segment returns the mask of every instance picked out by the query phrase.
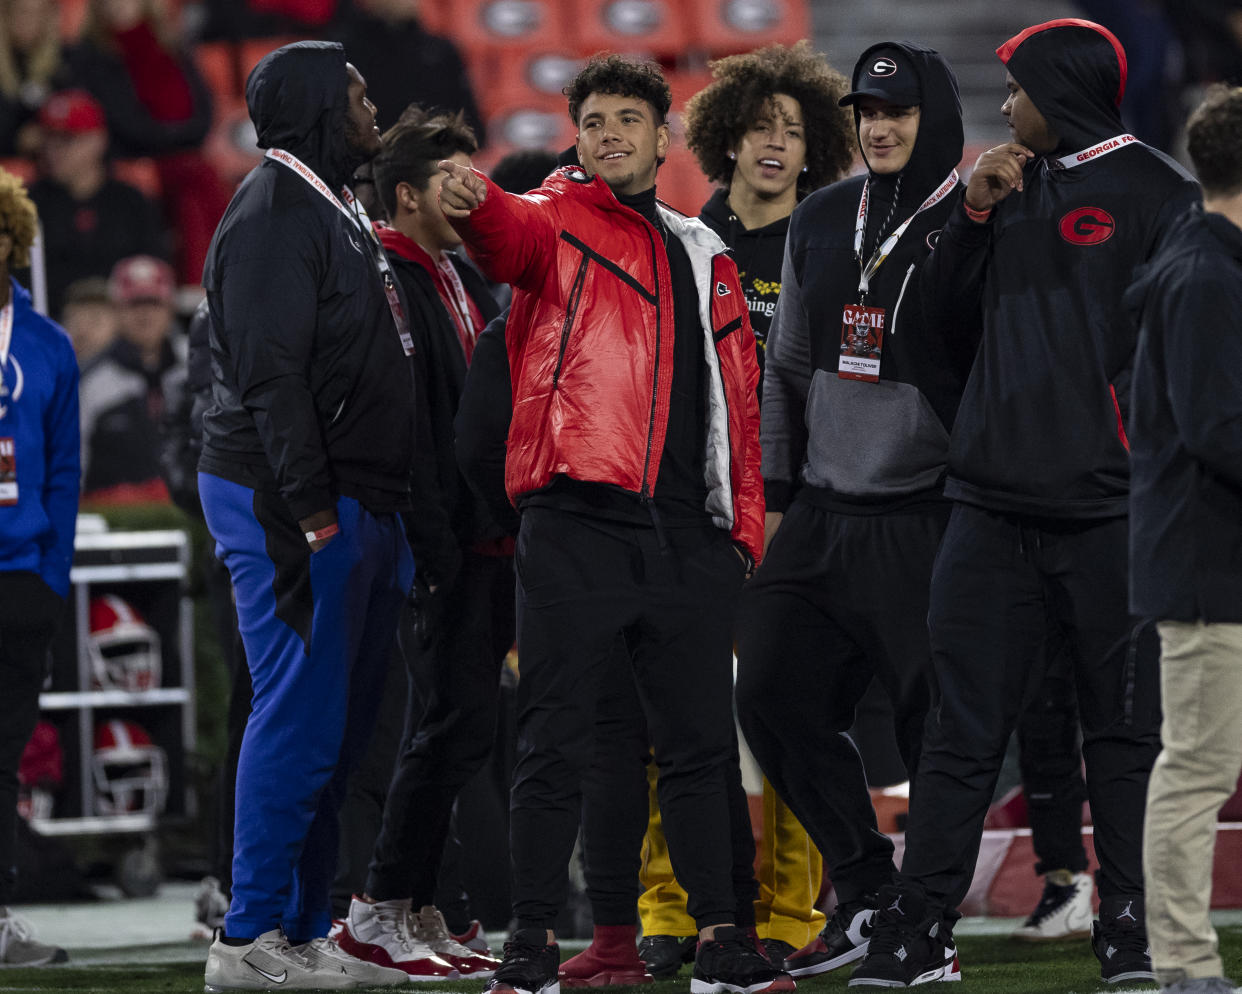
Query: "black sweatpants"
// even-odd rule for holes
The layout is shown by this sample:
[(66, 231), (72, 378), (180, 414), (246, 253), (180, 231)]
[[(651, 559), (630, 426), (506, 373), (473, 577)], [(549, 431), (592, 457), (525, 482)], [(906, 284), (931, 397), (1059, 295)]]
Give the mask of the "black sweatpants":
[(893, 843), (878, 830), (861, 759), (847, 732), (854, 720), (856, 706), (874, 677), (879, 679), (893, 702), (898, 744), (908, 769), (916, 768), (930, 696), (930, 662), (926, 618), (931, 569), (950, 508), (946, 503), (930, 503), (878, 515), (846, 515), (799, 497), (789, 508), (758, 572), (742, 593), (738, 643), (737, 710), (743, 734), (761, 769), (824, 856), (840, 901), (848, 903), (893, 881)]
[(39, 694), (48, 671), (48, 649), (66, 604), (36, 573), (24, 571), (0, 572), (0, 689), (0, 783), (0, 908), (10, 902), (16, 890), (16, 846), (18, 771), (21, 756), (37, 722)]
[(409, 675), (409, 702), (401, 752), (384, 807), (383, 823), (367, 880), (367, 893), (376, 900), (412, 898), (415, 907), (432, 903), (456, 797), (461, 789), (484, 765), (495, 741), (498, 717), (500, 668), (514, 638), (514, 577), (512, 559), (467, 552), (451, 589), (439, 592), (443, 613), (427, 648), (407, 644), (407, 630), (400, 631)]
[(1087, 794), (1081, 770), (1082, 762), (1076, 694), (1074, 690), (1074, 667), (1068, 651), (1062, 646), (1052, 646), (1044, 682), (1021, 714), (1017, 728), (1020, 768), (1036, 859), (1035, 873), (1041, 874), (1060, 869), (1081, 872), (1087, 868), (1087, 858), (1082, 839), (1082, 806)]
[(518, 691), (518, 753), (511, 798), (511, 842), (514, 866), (514, 911), (520, 927), (550, 928), (566, 898), (567, 867), (579, 826), (582, 778), (593, 760), (597, 709), (608, 665), (616, 665), (615, 640), (624, 637), (659, 771), (659, 798), (675, 872), (689, 895), (688, 910), (700, 928), (734, 921), (726, 770), (736, 739), (731, 710), (732, 620), (745, 569), (726, 532), (711, 526), (655, 528), (599, 519), (546, 506), (528, 506), (523, 512), (516, 559), (519, 581), (518, 640), (521, 675)]
[[(619, 640), (603, 676), (604, 684), (597, 707), (593, 761), (582, 782), (582, 823), (586, 891), (595, 925), (633, 925), (640, 892), (641, 847), (648, 825), (648, 797), (647, 762), (652, 759), (646, 723), (624, 640)], [(735, 912), (734, 923), (747, 929), (755, 924), (754, 902), (759, 892), (754, 872), (755, 848), (747, 796), (741, 781), (740, 757), (735, 749), (726, 773), (730, 812), (729, 820)]]
[(1019, 518), (957, 503), (934, 568), (929, 619), (934, 664), (942, 698), (929, 722), (908, 821), (902, 878), (925, 890), (932, 902), (951, 914), (967, 893), (975, 868), (984, 820), (1010, 734), (1025, 702), (1037, 692), (1045, 675), (1050, 625), (1069, 653), (1074, 672), (1097, 854), (1101, 867), (1097, 880), (1100, 898), (1142, 894), (1142, 836), (1147, 780), (1160, 747), (1158, 652), (1154, 631), (1127, 614), (1127, 519), (1082, 522)]

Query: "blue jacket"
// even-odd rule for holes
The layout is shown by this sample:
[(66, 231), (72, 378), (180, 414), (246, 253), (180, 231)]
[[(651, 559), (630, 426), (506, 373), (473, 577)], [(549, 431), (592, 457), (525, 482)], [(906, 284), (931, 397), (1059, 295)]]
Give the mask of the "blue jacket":
[(13, 461), (0, 454), (0, 500), (7, 488), (11, 471), (16, 470), (17, 503), (0, 503), (0, 571), (35, 571), (61, 598), (68, 596), (80, 480), (80, 440), (77, 361), (67, 334), (56, 324), (33, 310), (29, 293), (12, 279), (13, 330), (9, 354), (2, 370), (4, 387), (0, 391), (0, 444), (11, 439)]

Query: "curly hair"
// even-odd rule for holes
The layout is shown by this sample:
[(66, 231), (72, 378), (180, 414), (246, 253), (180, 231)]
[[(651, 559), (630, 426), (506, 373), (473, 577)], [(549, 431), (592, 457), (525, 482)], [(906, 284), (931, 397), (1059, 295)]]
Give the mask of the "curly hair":
[(396, 187), (403, 182), (418, 190), (424, 190), (438, 168), (438, 162), (460, 152), (470, 156), (478, 150), (478, 143), (473, 131), (465, 122), (463, 112), (434, 114), (416, 104), (411, 104), (402, 113), (397, 122), (383, 136), (383, 147), (371, 164), (377, 194), (389, 217), (396, 217)]
[(1219, 84), (1212, 87), (1203, 101), (1192, 114), (1187, 126), (1187, 149), (1205, 193), (1211, 196), (1226, 197), (1242, 192), (1242, 87)]
[(714, 81), (690, 99), (684, 113), (686, 142), (708, 179), (727, 187), (731, 181), (735, 162), (728, 157), (744, 136), (769, 109), (773, 94), (784, 94), (797, 100), (802, 110), (807, 145), (806, 172), (798, 177), (798, 198), (842, 177), (851, 166), (856, 146), (855, 124), (848, 109), (839, 107), (837, 102), (849, 89), (849, 81), (803, 40), (790, 47), (774, 45), (710, 62)]
[(37, 211), (20, 178), (0, 167), (0, 233), (10, 234), (13, 244), (7, 267), (10, 271), (25, 268), (30, 264), (30, 248), (35, 238), (37, 229)]
[(571, 121), (577, 126), (581, 106), (591, 94), (598, 93), (643, 99), (657, 111), (657, 126), (664, 123), (671, 106), (671, 91), (659, 66), (653, 63), (629, 60), (615, 54), (598, 54), (591, 57), (586, 65), (562, 91), (568, 99), (568, 111)]

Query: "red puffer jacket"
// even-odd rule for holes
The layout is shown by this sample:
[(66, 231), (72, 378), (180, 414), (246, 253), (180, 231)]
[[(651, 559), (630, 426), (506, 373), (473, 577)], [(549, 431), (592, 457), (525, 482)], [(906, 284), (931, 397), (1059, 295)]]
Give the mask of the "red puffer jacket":
[[(673, 305), (668, 258), (659, 231), (634, 211), (620, 204), (605, 183), (569, 166), (554, 173), (539, 190), (525, 196), (507, 195), (488, 180), (486, 199), (467, 219), (455, 222), (472, 256), (492, 280), (511, 283), (515, 289), (507, 334), (513, 389), (513, 415), (508, 442), (506, 487), (511, 499), (549, 485), (555, 475), (614, 485), (644, 496), (653, 496), (668, 423), (673, 362)], [(697, 282), (709, 373), (706, 454), (707, 510), (758, 562), (762, 549), (764, 507), (758, 435), (757, 364), (747, 309), (734, 264), (720, 239), (700, 222), (660, 205), (661, 220), (683, 243)]]

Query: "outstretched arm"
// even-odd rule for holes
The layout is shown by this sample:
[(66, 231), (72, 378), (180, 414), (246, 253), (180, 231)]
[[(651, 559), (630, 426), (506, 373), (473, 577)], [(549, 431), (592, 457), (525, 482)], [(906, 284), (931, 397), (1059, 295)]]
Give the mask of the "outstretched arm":
[(446, 175), (440, 189), (440, 205), (446, 217), (462, 237), (472, 258), (492, 281), (509, 283), (521, 289), (536, 290), (541, 286), (544, 271), (554, 263), (557, 231), (549, 198), (539, 194), (522, 196), (506, 193), (477, 171), (450, 160), (443, 160), (438, 165)]

